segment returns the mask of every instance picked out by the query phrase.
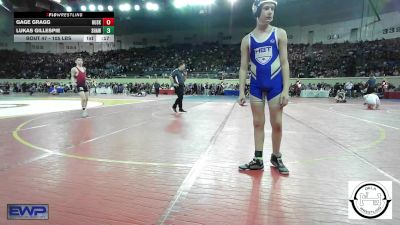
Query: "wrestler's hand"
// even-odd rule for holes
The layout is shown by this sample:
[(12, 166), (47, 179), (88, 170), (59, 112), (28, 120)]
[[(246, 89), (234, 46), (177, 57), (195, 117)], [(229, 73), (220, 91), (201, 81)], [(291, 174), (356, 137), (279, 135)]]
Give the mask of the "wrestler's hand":
[(283, 91), (280, 97), (280, 105), (282, 109), (284, 107), (288, 104), (289, 98), (288, 92), (284, 91), (284, 93)]

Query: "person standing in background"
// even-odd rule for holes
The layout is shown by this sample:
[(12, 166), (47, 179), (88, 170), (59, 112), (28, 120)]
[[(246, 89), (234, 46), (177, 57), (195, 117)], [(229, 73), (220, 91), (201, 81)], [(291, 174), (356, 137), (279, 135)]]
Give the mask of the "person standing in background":
[(156, 97), (158, 97), (160, 88), (160, 84), (159, 84), (158, 80), (156, 80), (154, 86)]
[(172, 71), (170, 78), (172, 86), (175, 88), (175, 92), (178, 97), (172, 107), (172, 108), (175, 113), (178, 111), (176, 109), (178, 105), (179, 107), (179, 112), (188, 112), (183, 109), (184, 84), (185, 80), (186, 80), (187, 72), (185, 71), (186, 67), (185, 63), (186, 62), (182, 61), (179, 63), (179, 67)]

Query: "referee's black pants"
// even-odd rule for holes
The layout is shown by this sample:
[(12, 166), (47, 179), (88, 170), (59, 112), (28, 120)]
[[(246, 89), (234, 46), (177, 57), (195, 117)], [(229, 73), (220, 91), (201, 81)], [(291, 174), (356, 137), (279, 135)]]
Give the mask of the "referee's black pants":
[(183, 109), (182, 104), (184, 92), (184, 86), (182, 85), (178, 85), (180, 86), (175, 87), (175, 92), (178, 97), (175, 102), (173, 106), (175, 109), (178, 105), (180, 110), (182, 110)]

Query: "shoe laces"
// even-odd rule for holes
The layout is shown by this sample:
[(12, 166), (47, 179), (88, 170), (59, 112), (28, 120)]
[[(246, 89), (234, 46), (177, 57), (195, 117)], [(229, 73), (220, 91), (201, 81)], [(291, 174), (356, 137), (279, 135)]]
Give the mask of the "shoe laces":
[(249, 162), (249, 165), (253, 165), (257, 164), (257, 160), (259, 159), (253, 158), (252, 161)]
[(277, 157), (277, 161), (279, 166), (282, 167), (284, 166), (283, 162), (281, 157)]

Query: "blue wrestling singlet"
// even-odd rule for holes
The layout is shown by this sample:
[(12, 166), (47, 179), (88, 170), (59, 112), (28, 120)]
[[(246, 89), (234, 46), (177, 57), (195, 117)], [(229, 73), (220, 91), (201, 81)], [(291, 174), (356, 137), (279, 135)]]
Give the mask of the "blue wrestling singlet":
[(250, 94), (253, 96), (252, 101), (264, 101), (266, 96), (268, 101), (281, 94), (283, 87), (283, 79), (280, 60), (279, 56), (278, 39), (276, 34), (277, 30), (274, 26), (270, 35), (266, 40), (261, 42), (257, 41), (253, 34), (250, 33), (249, 47), (250, 55), (250, 70), (251, 74), (250, 83)]

